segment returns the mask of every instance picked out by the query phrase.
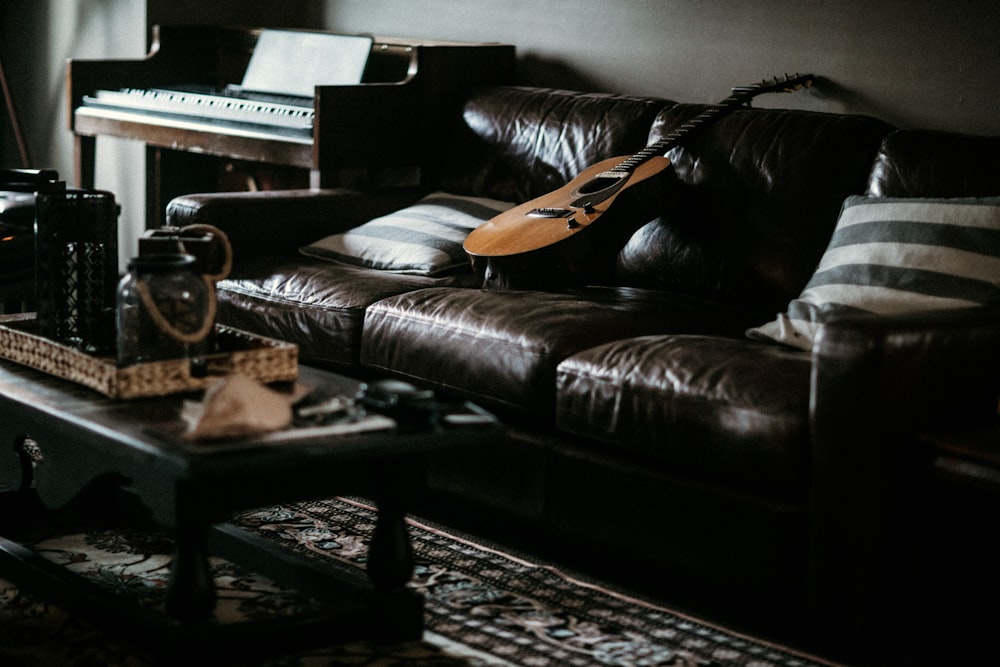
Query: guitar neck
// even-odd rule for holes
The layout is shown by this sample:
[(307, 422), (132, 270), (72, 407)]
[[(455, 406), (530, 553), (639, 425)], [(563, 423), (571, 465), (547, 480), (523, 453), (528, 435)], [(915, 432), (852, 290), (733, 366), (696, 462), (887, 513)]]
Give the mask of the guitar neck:
[(685, 122), (675, 129), (662, 139), (647, 147), (643, 152), (648, 152), (650, 157), (663, 154), (677, 145), (683, 140), (709, 124), (719, 117), (728, 114), (733, 110), (746, 104), (753, 95), (739, 93), (730, 96), (721, 102), (706, 109), (693, 118)]
[(680, 125), (663, 138), (640, 151), (620, 164), (616, 169), (632, 171), (641, 164), (655, 156), (661, 156), (698, 130), (706, 126), (719, 117), (745, 104), (753, 96), (741, 91), (706, 109), (691, 119)]
[(776, 79), (772, 82), (765, 81), (758, 85), (737, 87), (732, 89), (732, 94), (720, 102), (709, 107), (693, 118), (679, 126), (662, 139), (648, 146), (609, 171), (619, 173), (631, 173), (640, 165), (654, 157), (663, 155), (693, 133), (707, 125), (720, 116), (728, 113), (746, 103), (755, 96), (767, 92), (788, 92), (811, 84), (812, 74), (792, 77), (786, 76), (783, 82)]

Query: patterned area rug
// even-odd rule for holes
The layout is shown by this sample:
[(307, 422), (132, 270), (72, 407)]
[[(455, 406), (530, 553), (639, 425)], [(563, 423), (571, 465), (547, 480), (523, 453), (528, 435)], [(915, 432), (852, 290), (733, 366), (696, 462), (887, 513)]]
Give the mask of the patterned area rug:
[[(366, 642), (310, 650), (262, 661), (270, 667), (308, 667), (324, 665), (446, 666), (513, 665), (539, 667), (600, 665), (656, 667), (822, 667), (832, 663), (734, 633), (656, 605), (574, 579), (545, 564), (529, 562), (468, 541), (413, 518), (408, 522), (417, 565), (411, 586), (426, 598), (426, 630), (422, 641), (385, 646)], [(0, 579), (0, 665), (42, 665), (146, 667), (153, 660)], [(161, 535), (136, 532), (91, 531), (42, 539), (32, 545), (35, 552), (122, 594), (131, 595), (152, 609), (162, 609), (171, 551), (171, 542)], [(362, 575), (375, 513), (362, 501), (340, 498), (280, 506), (242, 513), (233, 522), (302, 554)], [(317, 603), (218, 558), (211, 562), (220, 596), (214, 622), (226, 623), (301, 610)]]

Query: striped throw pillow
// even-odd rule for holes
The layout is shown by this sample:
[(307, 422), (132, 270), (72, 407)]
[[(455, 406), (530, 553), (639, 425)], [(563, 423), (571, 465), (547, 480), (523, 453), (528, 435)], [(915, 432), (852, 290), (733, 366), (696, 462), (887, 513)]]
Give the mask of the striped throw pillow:
[(1000, 302), (1000, 198), (962, 199), (878, 199), (852, 195), (845, 202), (829, 245), (805, 290), (775, 320), (746, 332), (752, 338), (773, 340), (808, 350), (820, 323), (846, 313), (865, 312), (888, 315), (925, 310), (935, 310), (964, 307)]
[(382, 217), (376, 218), (353, 229), (326, 237), (300, 249), (301, 254), (316, 258), (337, 261), (380, 270), (409, 274), (432, 276), (445, 274), (469, 267), (469, 262), (463, 248), (463, 243), (467, 235), (479, 225), (511, 207), (511, 203), (486, 198), (462, 196), (439, 192), (427, 196), (412, 206)]

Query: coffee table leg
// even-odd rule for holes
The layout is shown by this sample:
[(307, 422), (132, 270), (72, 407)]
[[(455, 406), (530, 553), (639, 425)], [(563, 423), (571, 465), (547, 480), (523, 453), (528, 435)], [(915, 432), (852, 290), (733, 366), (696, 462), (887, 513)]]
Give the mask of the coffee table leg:
[(181, 621), (196, 621), (204, 619), (213, 612), (216, 602), (216, 592), (214, 580), (209, 567), (206, 540), (207, 526), (198, 525), (178, 528), (175, 542), (171, 573), (166, 599), (166, 607), (168, 614)]
[(414, 569), (413, 550), (405, 520), (405, 511), (402, 501), (391, 493), (377, 500), (378, 512), (376, 524), (369, 548), (367, 567), (368, 576), (377, 588), (384, 590), (402, 588), (411, 579)]

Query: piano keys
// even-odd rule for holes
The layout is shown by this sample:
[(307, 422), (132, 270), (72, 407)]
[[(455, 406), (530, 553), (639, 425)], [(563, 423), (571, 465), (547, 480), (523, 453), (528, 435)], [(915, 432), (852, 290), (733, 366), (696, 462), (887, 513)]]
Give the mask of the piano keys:
[(191, 88), (124, 88), (117, 90), (99, 90), (93, 95), (83, 96), (84, 107), (95, 107), (105, 110), (118, 110), (203, 120), (281, 128), (311, 137), (315, 115), (312, 98), (301, 98), (243, 91), (231, 86), (218, 91), (207, 87), (199, 90)]

